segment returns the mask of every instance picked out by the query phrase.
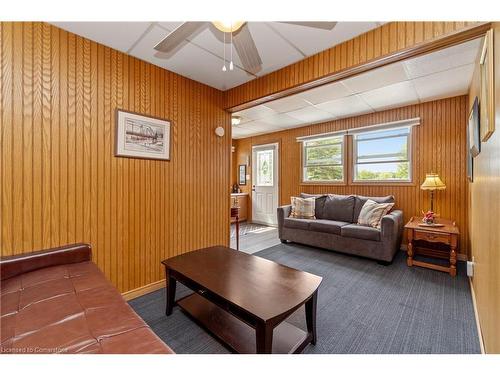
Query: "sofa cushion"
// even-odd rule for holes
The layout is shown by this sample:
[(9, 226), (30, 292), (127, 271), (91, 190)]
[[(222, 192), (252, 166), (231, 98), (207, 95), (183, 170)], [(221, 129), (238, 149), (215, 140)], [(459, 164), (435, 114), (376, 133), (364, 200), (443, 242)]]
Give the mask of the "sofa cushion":
[(315, 217), (318, 219), (324, 219), (326, 218), (324, 212), (324, 206), (327, 198), (327, 194), (314, 194), (302, 193), (300, 194), (301, 198), (315, 198)]
[(309, 228), (309, 224), (316, 220), (310, 219), (301, 219), (289, 217), (284, 219), (284, 227), (296, 229), (301, 229), (308, 230)]
[(290, 217), (302, 219), (315, 219), (315, 198), (305, 198), (295, 197), (291, 196), (291, 210)]
[(310, 223), (309, 228), (312, 231), (341, 235), (341, 227), (349, 224), (351, 223), (346, 222), (330, 220), (325, 220), (317, 219)]
[(379, 197), (373, 197), (361, 196), (359, 195), (355, 197), (354, 211), (352, 223), (357, 223), (362, 208), (368, 199), (375, 201), (377, 203), (395, 203), (394, 196), (390, 195), (391, 196)]
[(353, 213), (354, 207), (355, 197), (351, 195), (343, 195), (329, 194), (326, 198), (324, 206), (324, 219), (353, 223)]
[(354, 238), (367, 240), (380, 241), (380, 229), (364, 226), (356, 224), (350, 224), (341, 227), (341, 235), (345, 237), (349, 237)]
[(395, 203), (377, 203), (369, 198), (363, 206), (359, 215), (357, 224), (369, 226), (376, 228), (380, 228), (380, 224), (383, 216), (387, 214), (391, 210)]

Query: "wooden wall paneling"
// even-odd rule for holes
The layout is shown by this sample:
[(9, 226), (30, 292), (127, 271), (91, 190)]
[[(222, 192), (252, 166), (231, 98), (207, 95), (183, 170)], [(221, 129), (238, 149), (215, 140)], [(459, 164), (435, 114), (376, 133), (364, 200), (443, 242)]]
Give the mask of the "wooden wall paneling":
[[(379, 58), (414, 47), (423, 42), (428, 43), (434, 42), (462, 31), (467, 31), (481, 24), (473, 22), (390, 22), (342, 43), (273, 72), (228, 90), (224, 92), (224, 107), (230, 109), (251, 102), (257, 99), (266, 97), (319, 79)], [(281, 77), (292, 76), (296, 77), (293, 83)], [(322, 61), (329, 61), (328, 65), (323, 64), (323, 70), (320, 63)]]
[[(470, 192), (469, 202), (470, 206), (470, 214), (471, 252), (475, 262), (472, 281), (484, 345), (487, 353), (500, 353), (500, 259), (499, 255), (500, 243), (500, 235), (498, 218), (500, 217), (500, 79), (500, 23), (493, 24), (494, 32), (494, 55), (495, 112), (496, 130), (487, 142), (481, 142), (481, 153), (473, 159), (474, 181), (469, 184)], [(475, 96), (480, 97), (480, 86), (478, 57), (469, 94), (468, 112), (472, 106)]]
[[(280, 204), (289, 204), (290, 196), (298, 195), (302, 192), (317, 193), (358, 194), (371, 196), (394, 195), (398, 207), (404, 211), (405, 220), (409, 220), (411, 216), (420, 214), (421, 210), (427, 209), (429, 204), (429, 194), (419, 189), (426, 173), (433, 171), (439, 173), (448, 188), (443, 192), (438, 192), (436, 203), (436, 211), (444, 217), (455, 219), (461, 231), (460, 252), (468, 256), (468, 209), (466, 205), (468, 190), (465, 171), (465, 152), (467, 115), (467, 96), (451, 98), (349, 118), (312, 125), (258, 136), (235, 140), (236, 152), (234, 169), (248, 157), (251, 161), (251, 145), (280, 142), (280, 189), (281, 193)], [(410, 118), (421, 117), (421, 125), (414, 128), (413, 137), (413, 184), (354, 184), (350, 182), (351, 172), (351, 164), (350, 159), (346, 161), (348, 168), (345, 172), (347, 174), (346, 185), (318, 184), (301, 184), (301, 154), (300, 143), (296, 142), (297, 137)], [(251, 184), (242, 187), (243, 191), (251, 194)], [(251, 162), (246, 173), (252, 174)], [(351, 147), (349, 139), (346, 147)]]
[[(11, 255), (76, 242), (90, 242), (93, 247), (93, 259), (120, 291), (127, 292), (164, 279), (160, 263), (162, 259), (201, 247), (229, 243), (230, 137), (217, 138), (213, 130), (220, 125), (229, 131), (230, 117), (223, 109), (223, 97), (219, 91), (44, 23), (8, 23), (0, 23), (1, 160), (0, 164), (1, 190), (1, 255)], [(171, 161), (142, 160), (114, 157), (114, 112), (116, 107), (170, 119), (172, 124)]]
[(1, 99), (2, 109), (1, 113), (2, 121), (1, 134), (2, 164), (2, 179), (1, 183), (2, 191), (2, 202), (1, 206), (2, 212), (2, 243), (12, 248), (12, 227), (4, 224), (12, 221), (12, 139), (13, 135), (12, 120), (12, 49), (6, 47), (12, 43), (12, 23), (3, 23), (1, 31), (1, 40), (2, 44), (1, 53), (1, 85), (2, 92)]
[[(12, 72), (13, 97), (12, 106), (12, 119), (14, 124), (17, 123), (22, 124), (22, 111), (24, 99), (23, 92), (23, 84), (22, 69), (23, 53), (22, 48), (17, 48), (13, 51), (12, 62), (13, 67)], [(12, 136), (12, 151), (13, 155), (19, 155), (19, 158), (13, 158), (12, 171), (12, 180), (15, 181), (22, 179), (23, 171), (23, 166), (25, 158), (23, 154), (23, 128), (13, 129)], [(12, 189), (12, 217), (13, 225), (23, 231), (23, 211), (22, 190), (13, 184)], [(15, 45), (23, 47), (23, 32), (22, 25), (14, 23), (12, 31), (12, 40)], [(17, 233), (13, 233), (12, 239), (13, 241), (13, 246), (22, 246), (22, 237), (17, 235)]]

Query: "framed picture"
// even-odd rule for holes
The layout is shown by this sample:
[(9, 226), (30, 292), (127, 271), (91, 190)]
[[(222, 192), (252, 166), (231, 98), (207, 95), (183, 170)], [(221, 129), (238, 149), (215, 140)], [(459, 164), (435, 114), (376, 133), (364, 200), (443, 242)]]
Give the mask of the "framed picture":
[(239, 165), (239, 185), (246, 185), (246, 165)]
[(480, 131), (482, 142), (488, 140), (495, 130), (494, 87), (494, 68), (493, 31), (491, 28), (486, 34), (480, 60), (480, 123), (481, 127)]
[(466, 169), (467, 173), (467, 177), (470, 182), (473, 182), (473, 157), (471, 151), (470, 145), (470, 141), (471, 137), (469, 133), (470, 132), (470, 128), (468, 126), (467, 131), (467, 137), (466, 141), (467, 145), (467, 149), (466, 153), (467, 161)]
[(476, 97), (473, 104), (472, 108), (470, 112), (468, 124), (468, 138), (469, 150), (472, 156), (473, 157), (477, 156), (480, 152), (480, 137), (479, 108), (479, 102), (477, 97)]
[(170, 160), (170, 128), (171, 124), (168, 120), (145, 116), (140, 114), (117, 109), (115, 114), (116, 118), (115, 141), (115, 156), (122, 157), (165, 160)]

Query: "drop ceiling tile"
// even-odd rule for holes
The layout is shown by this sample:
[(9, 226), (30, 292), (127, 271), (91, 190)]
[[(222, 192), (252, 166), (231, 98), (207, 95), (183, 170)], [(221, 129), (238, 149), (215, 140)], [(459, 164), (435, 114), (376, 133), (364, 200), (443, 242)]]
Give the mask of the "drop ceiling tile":
[(287, 112), (287, 115), (300, 121), (305, 124), (310, 123), (329, 120), (333, 119), (335, 117), (330, 113), (325, 111), (317, 108), (313, 106), (309, 106), (298, 110)]
[(347, 87), (340, 82), (336, 82), (334, 83), (325, 85), (297, 94), (302, 98), (313, 104), (317, 104), (322, 103), (340, 98), (349, 96), (353, 94)]
[(299, 95), (290, 96), (270, 102), (266, 102), (266, 106), (280, 113), (287, 112), (295, 110), (309, 106), (310, 104), (303, 99)]
[(371, 108), (362, 100), (356, 95), (352, 95), (350, 96), (323, 103), (316, 105), (316, 107), (332, 114), (337, 118), (345, 117), (353, 115), (368, 113), (373, 112), (372, 108)]
[(376, 22), (338, 22), (332, 30), (328, 30), (280, 22), (271, 22), (270, 24), (277, 32), (294, 45), (307, 56), (329, 48), (353, 37), (366, 32), (378, 26)]
[(355, 93), (359, 93), (368, 91), (399, 82), (406, 81), (408, 78), (406, 72), (402, 63), (395, 63), (390, 65), (372, 70), (354, 77), (347, 79), (341, 82), (352, 92)]
[(415, 79), (413, 82), (421, 101), (426, 101), (433, 100), (465, 94), (467, 93), (471, 82), (474, 69), (474, 64), (467, 65), (441, 72)]
[(233, 138), (238, 137), (242, 138), (256, 135), (269, 133), (283, 130), (283, 127), (272, 125), (262, 123), (262, 122), (253, 121), (243, 125), (233, 126)]
[(254, 107), (252, 107), (236, 113), (238, 113), (242, 116), (243, 116), (252, 120), (258, 120), (267, 116), (277, 115), (277, 112), (270, 108), (265, 105), (259, 105)]
[(405, 81), (366, 92), (359, 95), (365, 103), (366, 103), (375, 110), (381, 110), (411, 104), (418, 103), (419, 98), (411, 81)]
[(247, 79), (247, 74), (237, 67), (232, 71), (223, 72), (221, 69), (222, 65), (222, 60), (216, 56), (197, 47), (187, 41), (183, 43), (181, 47), (170, 53), (162, 53), (154, 50), (154, 46), (169, 33), (159, 26), (155, 25), (149, 32), (130, 52), (131, 55), (154, 64), (175, 72), (184, 76), (222, 90), (244, 83)]
[(233, 126), (232, 129), (232, 138), (236, 139), (240, 138), (244, 138), (249, 136), (253, 134), (254, 133), (250, 130), (240, 127)]
[(258, 76), (261, 76), (297, 61), (303, 59), (304, 56), (287, 43), (264, 22), (249, 22), (248, 27), (257, 47), (263, 63), (262, 66), (262, 70), (257, 73)]
[(171, 21), (167, 22), (158, 22), (158, 25), (170, 31), (172, 31), (181, 25), (184, 22), (174, 21)]
[(241, 112), (236, 112), (231, 114), (233, 115), (231, 116), (236, 116), (240, 118), (240, 124), (243, 124), (251, 121), (253, 120), (248, 117), (243, 115), (242, 116)]
[[(188, 39), (193, 43), (205, 49), (218, 56), (223, 60), (224, 56), (224, 41), (222, 32), (214, 27), (211, 23), (207, 22), (206, 25), (200, 28), (199, 32)], [(225, 43), (226, 63), (228, 67), (231, 56), (231, 50), (230, 39), (226, 33), (226, 45)], [(235, 50), (233, 48), (233, 64), (244, 70), (239, 57)], [(253, 78), (253, 75), (249, 75), (249, 79)]]
[(289, 125), (295, 125), (302, 122), (285, 114), (277, 114), (272, 116), (271, 116), (260, 119), (260, 123), (261, 122), (265, 124), (277, 126), (281, 127), (285, 127)]
[(151, 24), (151, 22), (53, 22), (52, 24), (63, 29), (120, 51), (127, 52), (132, 45), (138, 40)]
[(260, 121), (252, 121), (254, 122), (247, 123), (242, 126), (246, 129), (255, 132), (265, 132), (279, 129), (280, 131), (282, 128), (276, 125), (272, 125), (264, 123)]
[(402, 62), (404, 63), (410, 79), (417, 78), (469, 64), (474, 63), (482, 45), (482, 38), (444, 49)]

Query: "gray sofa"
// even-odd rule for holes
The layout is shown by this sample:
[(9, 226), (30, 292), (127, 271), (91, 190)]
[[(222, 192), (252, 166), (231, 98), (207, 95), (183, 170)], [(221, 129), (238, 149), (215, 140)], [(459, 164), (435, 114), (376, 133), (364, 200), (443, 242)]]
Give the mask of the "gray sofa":
[(375, 259), (382, 264), (390, 264), (396, 252), (400, 248), (403, 229), (403, 213), (399, 210), (393, 210), (382, 218), (380, 229), (356, 224), (362, 207), (368, 199), (381, 203), (394, 203), (394, 196), (380, 197), (368, 197), (352, 195), (310, 195), (302, 192), (301, 197), (315, 197), (315, 210), (316, 220), (290, 218), (291, 205), (278, 207), (278, 221), (279, 237), (282, 242), (290, 241), (336, 251)]

